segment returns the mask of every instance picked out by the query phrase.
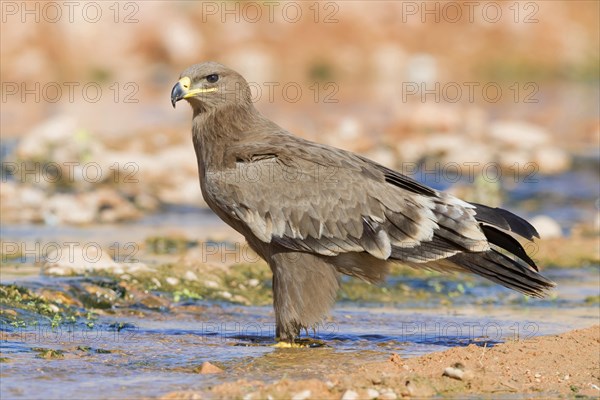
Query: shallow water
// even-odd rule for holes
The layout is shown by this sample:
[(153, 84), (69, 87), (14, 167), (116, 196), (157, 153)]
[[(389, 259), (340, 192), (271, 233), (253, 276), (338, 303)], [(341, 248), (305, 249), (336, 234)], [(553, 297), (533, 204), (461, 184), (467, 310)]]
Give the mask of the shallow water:
[[(37, 326), (18, 328), (6, 323), (2, 327), (1, 398), (129, 398), (160, 395), (175, 390), (201, 390), (218, 383), (240, 379), (275, 380), (285, 376), (292, 378), (322, 378), (333, 371), (354, 370), (366, 362), (387, 360), (393, 352), (408, 357), (470, 344), (491, 346), (504, 341), (557, 333), (598, 323), (598, 307), (586, 306), (584, 300), (589, 293), (596, 293), (600, 283), (597, 267), (546, 271), (559, 284), (556, 300), (534, 300), (517, 302), (503, 289), (478, 281), (449, 305), (441, 306), (435, 297), (418, 304), (383, 305), (342, 302), (337, 305), (331, 317), (309, 335), (325, 346), (314, 348), (286, 349), (274, 348), (274, 321), (271, 307), (254, 307), (234, 305), (221, 302), (186, 301), (175, 304), (169, 311), (108, 310), (100, 315), (92, 329), (79, 322), (52, 327), (49, 319), (40, 318)], [(16, 282), (28, 287), (57, 287), (83, 278), (54, 278), (28, 274), (6, 278), (3, 273), (2, 283)], [(223, 374), (201, 375), (196, 370), (206, 360), (226, 370)], [(44, 359), (42, 349), (54, 349), (64, 352), (61, 359)], [(487, 305), (473, 305), (479, 296), (497, 297), (497, 302)], [(423, 285), (427, 283), (406, 280), (406, 284)]]
[[(274, 319), (271, 307), (246, 307), (221, 302), (187, 301), (176, 304), (168, 311), (126, 310), (108, 310), (100, 315), (91, 329), (82, 322), (52, 328), (49, 320), (40, 317), (38, 325), (24, 328), (3, 324), (1, 329), (0, 398), (128, 398), (159, 395), (176, 390), (201, 390), (218, 383), (240, 379), (322, 378), (332, 371), (354, 370), (367, 361), (387, 360), (392, 352), (409, 357), (472, 343), (489, 346), (507, 340), (557, 333), (599, 323), (598, 306), (586, 305), (586, 298), (599, 295), (600, 279), (597, 266), (577, 269), (546, 269), (544, 274), (559, 284), (555, 297), (544, 300), (527, 300), (499, 287), (477, 279), (456, 296), (457, 279), (392, 277), (387, 284), (390, 288), (399, 283), (415, 289), (440, 290), (441, 294), (455, 292), (451, 304), (442, 302), (439, 295), (416, 302), (389, 305), (347, 301), (338, 303), (330, 318), (309, 334), (325, 346), (314, 348), (286, 349), (274, 348)], [(63, 243), (67, 241), (97, 242), (104, 246), (110, 243), (143, 242), (148, 236), (177, 234), (190, 238), (207, 238), (231, 235), (231, 230), (209, 211), (180, 207), (128, 224), (82, 227), (58, 227), (34, 225), (1, 225), (2, 240), (23, 243)], [(508, 202), (513, 210), (527, 216), (528, 211), (515, 206), (529, 198), (544, 198), (544, 210), (535, 212), (550, 214), (565, 226), (588, 220), (596, 214), (598, 173), (583, 167), (577, 172), (565, 174), (533, 185), (517, 186), (509, 190)], [(53, 278), (40, 275), (40, 251), (34, 250), (11, 267), (2, 266), (0, 280), (4, 285), (15, 282), (27, 287), (58, 287), (61, 283), (72, 284), (77, 278)], [(226, 370), (225, 374), (201, 375), (195, 370), (206, 360)], [(63, 351), (62, 358), (43, 358), (42, 348)], [(579, 199), (580, 207), (573, 207), (572, 199)]]

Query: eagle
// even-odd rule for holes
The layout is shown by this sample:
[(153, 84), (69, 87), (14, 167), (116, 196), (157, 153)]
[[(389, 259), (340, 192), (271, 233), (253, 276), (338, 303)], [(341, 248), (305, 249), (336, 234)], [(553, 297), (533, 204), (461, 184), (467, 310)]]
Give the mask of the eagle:
[(334, 304), (342, 273), (375, 284), (383, 281), (392, 263), (446, 272), (459, 271), (473, 273), (529, 296), (541, 297), (556, 284), (538, 273), (538, 268), (515, 236), (530, 240), (540, 236), (529, 222), (506, 210), (464, 201), (450, 194), (433, 189), (411, 178), (357, 154), (297, 137), (264, 116), (255, 108), (248, 83), (238, 72), (216, 62), (206, 62), (187, 67), (171, 91), (172, 106), (184, 98), (192, 107), (192, 139), (197, 159), (201, 192), (208, 206), (225, 222), (245, 237), (250, 247), (268, 263), (273, 275), (272, 287), (277, 339), (283, 342), (294, 342), (302, 330), (317, 326)]

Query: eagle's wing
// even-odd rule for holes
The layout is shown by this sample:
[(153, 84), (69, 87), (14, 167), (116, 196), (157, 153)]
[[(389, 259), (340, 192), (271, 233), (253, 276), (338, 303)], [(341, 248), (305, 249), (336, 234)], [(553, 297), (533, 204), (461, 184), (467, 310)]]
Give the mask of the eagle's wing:
[(489, 249), (489, 244), (475, 217), (475, 207), (451, 196), (439, 193), (405, 176), (348, 152), (291, 138), (285, 145), (272, 146), (257, 144), (230, 147), (228, 152), (232, 160), (227, 169), (207, 172), (207, 187), (221, 209), (247, 226), (256, 237), (267, 243), (277, 243), (292, 250), (307, 251), (329, 256), (347, 252), (366, 252), (380, 259), (398, 258), (402, 256), (405, 261), (423, 262), (447, 257), (460, 251), (484, 251)]

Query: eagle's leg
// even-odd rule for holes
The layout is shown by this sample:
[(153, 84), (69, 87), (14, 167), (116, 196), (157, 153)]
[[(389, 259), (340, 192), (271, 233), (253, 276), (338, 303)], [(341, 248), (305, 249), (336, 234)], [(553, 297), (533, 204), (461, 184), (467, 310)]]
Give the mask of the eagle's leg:
[(300, 335), (300, 330), (314, 327), (324, 318), (335, 301), (337, 290), (339, 286), (338, 279), (338, 274), (334, 267), (326, 262), (323, 258), (306, 253), (292, 252), (281, 252), (271, 256), (270, 263), (273, 274), (274, 307), (276, 320), (276, 336), (278, 340), (291, 342)]

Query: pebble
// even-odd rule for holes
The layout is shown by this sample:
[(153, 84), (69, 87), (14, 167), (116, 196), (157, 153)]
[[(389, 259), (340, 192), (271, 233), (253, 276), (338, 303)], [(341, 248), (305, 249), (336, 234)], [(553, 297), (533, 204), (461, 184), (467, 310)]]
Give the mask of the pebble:
[(305, 400), (311, 397), (311, 391), (309, 390), (304, 390), (293, 395), (291, 399), (294, 400)]
[(204, 362), (201, 366), (198, 372), (201, 374), (205, 374), (224, 373), (223, 369), (220, 368), (214, 365), (209, 362)]
[(521, 148), (530, 149), (544, 144), (548, 142), (550, 137), (549, 133), (542, 127), (529, 123), (517, 121), (510, 121), (498, 121), (490, 123), (489, 132), (491, 137), (499, 142), (503, 142), (515, 148)]
[(558, 238), (562, 237), (562, 229), (560, 225), (552, 218), (548, 216), (544, 215), (540, 215), (531, 219), (530, 222), (536, 229), (540, 235), (541, 239), (545, 239)]
[(345, 391), (341, 399), (342, 400), (357, 400), (358, 398), (359, 397), (357, 392), (351, 389)]
[(369, 399), (377, 399), (380, 395), (379, 391), (378, 391), (375, 389), (370, 388), (366, 390), (366, 397)]
[(168, 277), (165, 279), (167, 283), (173, 286), (175, 286), (179, 284), (179, 279), (174, 277)]
[(255, 397), (256, 393), (254, 392), (250, 393), (248, 393), (243, 396), (243, 400), (253, 400)]
[(90, 271), (107, 270), (114, 272), (122, 268), (122, 266), (114, 261), (111, 257), (98, 246), (88, 245), (83, 252), (83, 246), (77, 247), (73, 246), (72, 248), (67, 246), (63, 247), (52, 248), (46, 256), (46, 262), (43, 267), (44, 272), (49, 275), (57, 275), (61, 276), (70, 275), (80, 275)]
[(379, 399), (386, 400), (395, 400), (397, 399), (397, 395), (396, 394), (392, 389), (386, 388), (384, 390), (383, 388), (379, 396)]
[(198, 277), (197, 276), (193, 271), (186, 271), (186, 273), (184, 275), (184, 279), (188, 281), (198, 281)]
[(211, 280), (206, 280), (205, 282), (204, 280), (204, 285), (208, 288), (218, 288), (219, 286), (220, 285), (216, 282)]
[(464, 365), (457, 363), (452, 366), (444, 369), (443, 375), (451, 378), (464, 381), (469, 380), (473, 378), (473, 373), (469, 370), (465, 369)]

